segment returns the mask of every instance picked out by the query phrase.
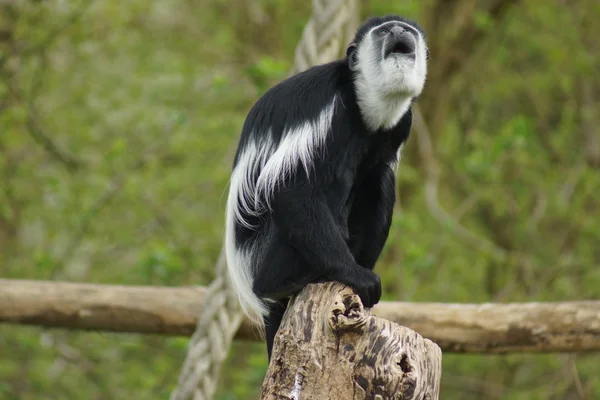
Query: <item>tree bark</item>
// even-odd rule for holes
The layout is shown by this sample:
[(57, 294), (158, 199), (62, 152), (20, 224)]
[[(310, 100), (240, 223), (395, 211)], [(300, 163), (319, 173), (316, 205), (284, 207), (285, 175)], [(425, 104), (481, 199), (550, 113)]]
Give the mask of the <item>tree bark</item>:
[(307, 287), (291, 300), (275, 340), (271, 362), (262, 387), (261, 400), (279, 399), (331, 400), (344, 399), (424, 399), (435, 400), (439, 398), (441, 371), (441, 350), (436, 344), (411, 330), (384, 319), (372, 315), (362, 305), (358, 296), (349, 288), (338, 283), (324, 283)]
[[(373, 314), (414, 330), (438, 344), (444, 352), (471, 353), (551, 352), (581, 352), (600, 351), (600, 301), (555, 302), (551, 303), (462, 304), (389, 302), (383, 301), (372, 309)], [(173, 287), (129, 286), (0, 279), (0, 323), (9, 323), (71, 329), (169, 335), (191, 335), (196, 328), (198, 312), (204, 305), (205, 289), (201, 287)], [(256, 329), (246, 319), (236, 334), (238, 340), (259, 340)]]

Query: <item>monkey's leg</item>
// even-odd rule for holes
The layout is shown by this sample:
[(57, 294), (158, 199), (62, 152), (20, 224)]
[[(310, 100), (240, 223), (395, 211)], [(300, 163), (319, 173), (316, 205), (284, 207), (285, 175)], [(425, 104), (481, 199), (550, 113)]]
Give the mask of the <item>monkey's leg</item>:
[(266, 338), (267, 350), (268, 354), (268, 358), (270, 361), (274, 340), (277, 332), (282, 321), (283, 316), (288, 305), (289, 299), (285, 299), (281, 300), (278, 300), (274, 303), (270, 304), (270, 311), (268, 315), (264, 317)]

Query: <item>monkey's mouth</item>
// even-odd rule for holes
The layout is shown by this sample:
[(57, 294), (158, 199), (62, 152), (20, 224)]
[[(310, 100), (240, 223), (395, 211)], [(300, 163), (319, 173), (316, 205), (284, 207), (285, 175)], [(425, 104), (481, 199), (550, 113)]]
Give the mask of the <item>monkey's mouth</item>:
[(386, 42), (385, 56), (386, 58), (392, 55), (402, 56), (411, 58), (415, 59), (416, 41), (413, 35), (405, 31), (398, 36), (390, 37)]

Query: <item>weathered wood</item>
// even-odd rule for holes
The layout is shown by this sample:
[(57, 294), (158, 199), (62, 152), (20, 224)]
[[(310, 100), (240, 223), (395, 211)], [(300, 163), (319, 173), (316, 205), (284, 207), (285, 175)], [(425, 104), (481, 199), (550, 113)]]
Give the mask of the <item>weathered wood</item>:
[(600, 301), (579, 301), (577, 302), (482, 304), (407, 303), (382, 302), (373, 309), (374, 314), (411, 328), (436, 342), (445, 352), (466, 353), (552, 352), (600, 351)]
[(321, 400), (404, 399), (438, 399), (441, 374), (441, 350), (437, 345), (413, 331), (389, 321), (372, 315), (364, 309), (358, 296), (349, 288), (337, 283), (310, 285), (291, 301), (275, 340), (271, 362), (262, 387), (261, 400), (288, 399)]
[(107, 285), (45, 281), (15, 280), (0, 279), (0, 322), (86, 330), (101, 330), (117, 332), (159, 333), (171, 335), (189, 335), (194, 332), (198, 311), (203, 304), (205, 289), (200, 287), (189, 287), (179, 288), (171, 287)]
[[(574, 302), (540, 303), (472, 304), (382, 302), (373, 307), (373, 314), (410, 328), (439, 345), (444, 352), (488, 353), (529, 352), (579, 352), (600, 351), (600, 301), (580, 301)], [(101, 285), (96, 284), (0, 279), (0, 322), (72, 329), (171, 335), (191, 335), (195, 330), (198, 312), (204, 304), (205, 289), (201, 287), (168, 287)], [(236, 336), (238, 340), (258, 340), (257, 330), (245, 320)]]

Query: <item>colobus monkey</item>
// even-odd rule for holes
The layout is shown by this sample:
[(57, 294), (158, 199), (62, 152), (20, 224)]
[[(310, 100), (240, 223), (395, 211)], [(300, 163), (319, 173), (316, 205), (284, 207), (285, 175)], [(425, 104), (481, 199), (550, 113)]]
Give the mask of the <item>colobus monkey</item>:
[(243, 308), (250, 317), (260, 324), (264, 323), (269, 359), (274, 339), (290, 296), (311, 282), (336, 281), (352, 287), (360, 297), (365, 307), (373, 307), (381, 298), (381, 282), (373, 269), (388, 236), (395, 199), (395, 171), (401, 147), (408, 137), (412, 122), (411, 103), (422, 91), (426, 77), (428, 51), (423, 30), (414, 22), (398, 16), (371, 17), (358, 30), (343, 59), (311, 68), (287, 79), (268, 90), (251, 109), (244, 124), (234, 163), (227, 202), (225, 247), (229, 274)]

